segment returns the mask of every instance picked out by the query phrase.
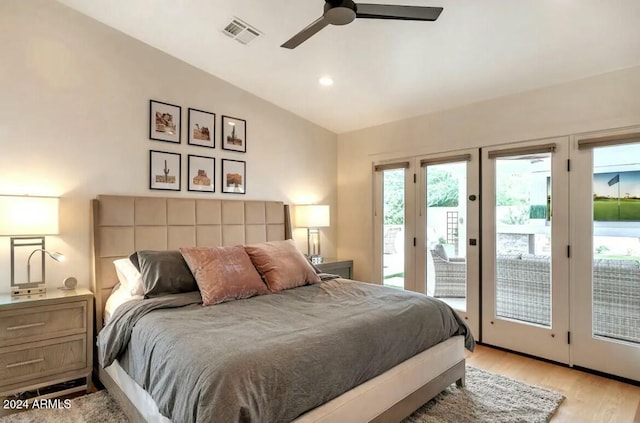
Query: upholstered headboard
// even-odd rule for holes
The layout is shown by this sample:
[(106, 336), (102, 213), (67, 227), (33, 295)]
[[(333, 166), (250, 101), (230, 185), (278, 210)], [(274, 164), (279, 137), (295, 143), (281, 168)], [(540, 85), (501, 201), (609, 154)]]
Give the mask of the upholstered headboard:
[(291, 229), (288, 206), (281, 202), (150, 197), (117, 196), (101, 195), (92, 201), (92, 232), (93, 290), (96, 301), (96, 334), (102, 328), (104, 304), (118, 281), (112, 261), (126, 257), (137, 250), (170, 250), (185, 246), (224, 246), (282, 240), (291, 238)]

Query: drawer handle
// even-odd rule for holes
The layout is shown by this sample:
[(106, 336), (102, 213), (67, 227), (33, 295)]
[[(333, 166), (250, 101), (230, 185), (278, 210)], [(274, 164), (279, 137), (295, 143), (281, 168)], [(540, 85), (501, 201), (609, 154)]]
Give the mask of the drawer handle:
[(5, 330), (9, 331), (25, 329), (34, 327), (43, 326), (46, 324), (43, 322), (37, 322), (39, 323), (35, 323), (17, 326), (9, 327)]
[(38, 359), (30, 360), (22, 362), (12, 364), (8, 364), (6, 367), (7, 369), (17, 367), (33, 364), (38, 363), (44, 361), (44, 358), (40, 358)]

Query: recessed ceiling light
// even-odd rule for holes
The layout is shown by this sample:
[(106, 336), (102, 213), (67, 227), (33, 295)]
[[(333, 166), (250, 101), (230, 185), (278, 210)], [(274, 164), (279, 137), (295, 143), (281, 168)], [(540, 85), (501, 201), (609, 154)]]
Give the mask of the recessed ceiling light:
[(322, 76), (319, 80), (320, 85), (325, 86), (325, 87), (332, 86), (334, 82), (332, 78), (329, 76)]

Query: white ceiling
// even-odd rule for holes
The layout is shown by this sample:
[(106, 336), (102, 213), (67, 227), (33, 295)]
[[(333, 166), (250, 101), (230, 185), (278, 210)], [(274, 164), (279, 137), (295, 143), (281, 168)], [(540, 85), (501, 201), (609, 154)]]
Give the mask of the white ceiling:
[[(419, 22), (359, 19), (343, 27), (329, 26), (294, 50), (279, 48), (281, 44), (322, 14), (323, 0), (59, 0), (66, 5), (330, 130), (340, 133), (532, 89), (561, 83), (640, 64), (640, 0), (366, 0), (371, 3), (442, 6), (444, 10), (437, 22)], [(234, 15), (261, 30), (264, 35), (245, 46), (224, 35), (221, 31)], [(336, 82), (332, 87), (320, 87), (318, 77), (330, 74)]]

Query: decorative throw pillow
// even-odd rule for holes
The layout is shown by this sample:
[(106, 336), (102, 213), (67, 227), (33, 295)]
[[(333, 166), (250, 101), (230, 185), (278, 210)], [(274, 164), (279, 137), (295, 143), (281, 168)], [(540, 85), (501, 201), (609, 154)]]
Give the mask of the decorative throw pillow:
[(284, 241), (276, 241), (250, 245), (244, 247), (255, 267), (264, 279), (270, 291), (275, 292), (308, 284), (322, 282), (305, 257), (296, 247), (292, 239)]
[(519, 260), (522, 259), (522, 253), (509, 253), (505, 254), (499, 253), (496, 257), (498, 260), (503, 259), (515, 259)]
[(144, 287), (144, 294), (145, 298), (151, 298), (166, 295), (194, 291), (198, 290), (196, 282), (189, 268), (182, 255), (179, 251), (156, 251), (146, 250), (137, 252), (138, 259)]
[(546, 255), (540, 255), (525, 253), (524, 252), (521, 256), (521, 260), (526, 260), (540, 262), (550, 262), (551, 258), (550, 256)]
[(446, 261), (448, 261), (449, 260), (448, 255), (443, 245), (441, 244), (437, 244), (434, 249), (434, 252), (441, 258)]
[(268, 294), (269, 291), (252, 263), (247, 253), (242, 246), (212, 248), (206, 247), (198, 247), (180, 248), (183, 257), (194, 275), (203, 299), (203, 305), (210, 305), (232, 300), (246, 298), (258, 295)]

